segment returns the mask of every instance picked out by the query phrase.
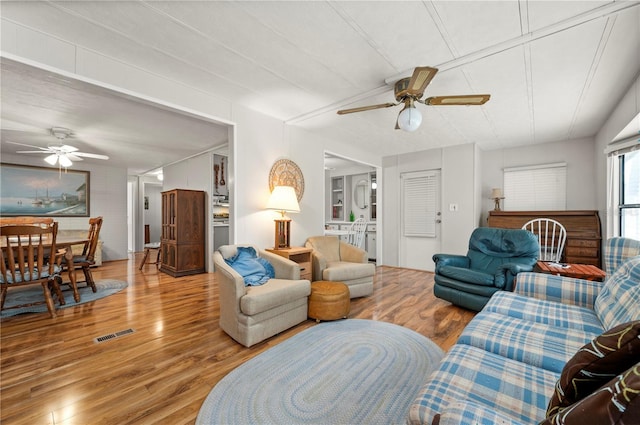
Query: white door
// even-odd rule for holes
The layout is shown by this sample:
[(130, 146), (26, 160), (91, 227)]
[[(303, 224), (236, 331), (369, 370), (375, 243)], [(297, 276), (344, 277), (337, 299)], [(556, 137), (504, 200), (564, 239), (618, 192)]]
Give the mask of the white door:
[(440, 170), (428, 170), (424, 171), (401, 173), (401, 202), (400, 209), (401, 231), (399, 247), (399, 265), (403, 267), (432, 271), (435, 269), (432, 259), (433, 254), (440, 252), (441, 242), (440, 238), (441, 208), (441, 197)]

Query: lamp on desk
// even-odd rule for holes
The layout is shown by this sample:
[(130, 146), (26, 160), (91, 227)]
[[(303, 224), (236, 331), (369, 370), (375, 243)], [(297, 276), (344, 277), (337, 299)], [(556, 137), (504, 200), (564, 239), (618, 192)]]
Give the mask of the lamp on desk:
[(297, 200), (297, 196), (294, 188), (290, 186), (275, 186), (268, 201), (266, 208), (279, 211), (281, 214), (281, 218), (275, 220), (275, 240), (274, 249), (290, 248), (290, 218), (285, 217), (285, 212), (300, 212), (300, 208)]
[(505, 198), (503, 194), (502, 189), (498, 188), (493, 188), (491, 193), (491, 197), (490, 198), (494, 200), (495, 204), (494, 207), (494, 211), (500, 211), (500, 200)]

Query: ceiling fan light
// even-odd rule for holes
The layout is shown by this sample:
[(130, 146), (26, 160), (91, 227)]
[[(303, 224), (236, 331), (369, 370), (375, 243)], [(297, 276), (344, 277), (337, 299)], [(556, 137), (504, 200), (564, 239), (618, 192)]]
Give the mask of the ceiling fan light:
[(69, 167), (72, 165), (72, 161), (66, 156), (64, 155), (60, 155), (59, 160), (61, 166), (65, 167)]
[(398, 126), (403, 130), (408, 132), (412, 132), (419, 128), (421, 124), (422, 120), (422, 116), (420, 112), (417, 108), (413, 107), (407, 107), (401, 111), (398, 117)]
[(57, 154), (53, 154), (44, 158), (44, 159), (47, 163), (51, 165), (55, 165), (58, 159), (58, 155)]

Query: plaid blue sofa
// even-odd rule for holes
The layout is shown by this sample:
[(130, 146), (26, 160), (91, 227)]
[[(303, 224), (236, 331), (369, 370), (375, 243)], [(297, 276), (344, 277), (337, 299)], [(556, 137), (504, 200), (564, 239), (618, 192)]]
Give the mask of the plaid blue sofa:
[(464, 330), (458, 340), (432, 374), (411, 406), (407, 421), (411, 424), (432, 424), (436, 417), (439, 425), (454, 424), (537, 424), (545, 418), (548, 404), (564, 365), (583, 346), (608, 329), (623, 323), (640, 319), (640, 241), (622, 238), (608, 240), (605, 256), (607, 275), (604, 283), (529, 272), (518, 274), (514, 292), (498, 291)]

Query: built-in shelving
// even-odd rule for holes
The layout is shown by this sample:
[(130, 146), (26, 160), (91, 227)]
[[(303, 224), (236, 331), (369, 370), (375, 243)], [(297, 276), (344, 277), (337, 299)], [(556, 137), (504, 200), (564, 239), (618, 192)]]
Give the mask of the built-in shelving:
[(370, 211), (370, 221), (376, 221), (377, 215), (377, 178), (375, 172), (370, 172), (370, 182), (371, 186), (370, 195), (370, 204), (371, 206)]
[(331, 177), (331, 214), (332, 220), (344, 220), (344, 188), (345, 188), (343, 175), (338, 177)]

